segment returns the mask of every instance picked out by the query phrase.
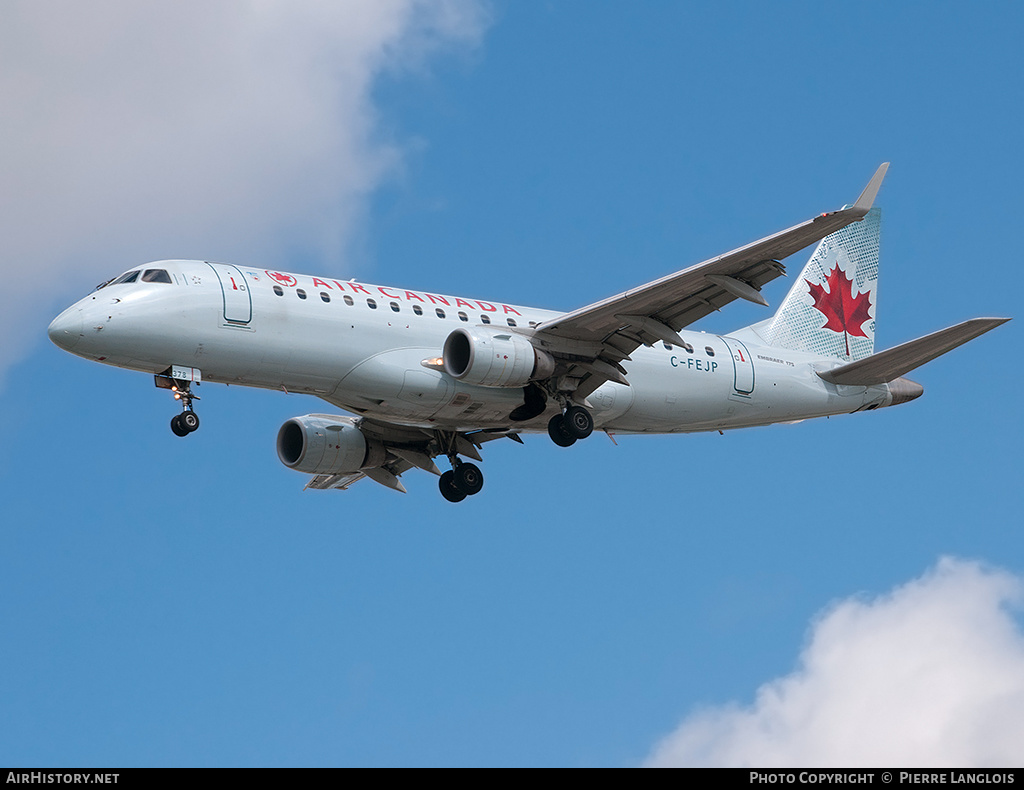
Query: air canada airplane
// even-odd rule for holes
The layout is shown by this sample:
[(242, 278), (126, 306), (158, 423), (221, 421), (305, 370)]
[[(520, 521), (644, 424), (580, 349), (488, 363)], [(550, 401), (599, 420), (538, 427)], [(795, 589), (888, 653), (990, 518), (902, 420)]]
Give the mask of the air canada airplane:
[[(613, 434), (676, 433), (735, 429), (887, 407), (919, 398), (924, 389), (903, 375), (1010, 319), (979, 317), (875, 354), (880, 210), (872, 207), (888, 165), (882, 163), (856, 202), (673, 274), (564, 314), (492, 301), (204, 261), (170, 260), (140, 265), (108, 281), (59, 315), (48, 328), (54, 344), (85, 358), (154, 375), (156, 386), (171, 391), (183, 408), (171, 421), (171, 430), (182, 438), (200, 427), (194, 404), (201, 381), (313, 394), (349, 415), (314, 413), (287, 420), (277, 434), (277, 454), (286, 467), (311, 475), (307, 488), (345, 489), (364, 477), (404, 493), (400, 475), (415, 467), (438, 475), (441, 494), (452, 503), (481, 492), (484, 477), (477, 465), (484, 442), (545, 431), (560, 447), (569, 447), (598, 429)], [(722, 336), (688, 329), (703, 317), (739, 298), (767, 307), (762, 287), (786, 272), (781, 260), (814, 243), (819, 244), (773, 317)], [(445, 456), (452, 468), (442, 473), (433, 458)]]

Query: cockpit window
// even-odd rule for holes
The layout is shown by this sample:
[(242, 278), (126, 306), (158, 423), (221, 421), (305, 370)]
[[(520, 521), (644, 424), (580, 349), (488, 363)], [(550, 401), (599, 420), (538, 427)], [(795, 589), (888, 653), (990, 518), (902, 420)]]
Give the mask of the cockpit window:
[(108, 284), (111, 285), (134, 283), (138, 279), (140, 272), (137, 270), (133, 270), (122, 275), (116, 278)]
[(142, 276), (142, 281), (145, 282), (164, 283), (171, 284), (172, 282), (171, 278), (167, 270), (159, 269), (149, 269), (144, 272)]

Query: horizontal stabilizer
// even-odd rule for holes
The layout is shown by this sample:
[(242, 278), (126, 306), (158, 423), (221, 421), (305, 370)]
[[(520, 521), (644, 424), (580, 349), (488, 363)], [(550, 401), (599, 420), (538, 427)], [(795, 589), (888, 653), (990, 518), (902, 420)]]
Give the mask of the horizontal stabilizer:
[(818, 374), (823, 380), (840, 385), (874, 385), (890, 382), (926, 363), (1010, 320), (1009, 318), (976, 318), (939, 331), (845, 365)]

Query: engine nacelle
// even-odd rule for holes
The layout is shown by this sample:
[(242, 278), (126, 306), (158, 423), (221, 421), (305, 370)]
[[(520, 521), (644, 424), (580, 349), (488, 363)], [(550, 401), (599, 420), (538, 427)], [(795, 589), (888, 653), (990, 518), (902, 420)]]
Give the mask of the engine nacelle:
[(491, 387), (522, 387), (530, 381), (547, 378), (554, 372), (555, 363), (550, 354), (537, 348), (527, 339), (516, 333), (496, 328), (478, 327), (463, 327), (455, 330), (447, 337), (443, 349), (443, 363), (445, 371), (454, 378), (469, 384)]
[(282, 425), (277, 438), (277, 451), (279, 458), (287, 467), (310, 474), (350, 474), (364, 468), (381, 465), (386, 457), (382, 444), (366, 437), (359, 429), (352, 418), (330, 415), (314, 414), (290, 419)]

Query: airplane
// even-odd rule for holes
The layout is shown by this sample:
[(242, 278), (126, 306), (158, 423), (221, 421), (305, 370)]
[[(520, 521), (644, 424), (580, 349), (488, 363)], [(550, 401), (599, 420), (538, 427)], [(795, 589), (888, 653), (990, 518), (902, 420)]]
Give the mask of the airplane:
[[(924, 388), (903, 375), (1010, 319), (978, 317), (875, 354), (874, 347), (881, 209), (872, 207), (889, 164), (883, 162), (853, 205), (829, 212), (673, 274), (566, 313), (469, 298), (208, 261), (168, 260), (140, 265), (108, 281), (60, 314), (48, 328), (54, 344), (84, 358), (153, 375), (157, 387), (170, 390), (183, 408), (171, 421), (172, 432), (183, 438), (199, 428), (195, 390), (203, 381), (312, 394), (349, 414), (312, 413), (287, 420), (277, 433), (277, 453), (284, 466), (310, 475), (307, 489), (345, 489), (364, 478), (405, 493), (401, 474), (416, 467), (438, 476), (442, 497), (455, 503), (482, 491), (481, 448), (488, 441), (546, 432), (557, 446), (568, 447), (599, 429), (610, 435), (720, 431), (889, 407), (917, 399)], [(700, 319), (739, 298), (767, 307), (761, 288), (786, 272), (782, 260), (817, 241), (818, 245), (773, 317), (721, 336), (688, 329)], [(446, 456), (451, 468), (442, 473), (433, 459)]]

